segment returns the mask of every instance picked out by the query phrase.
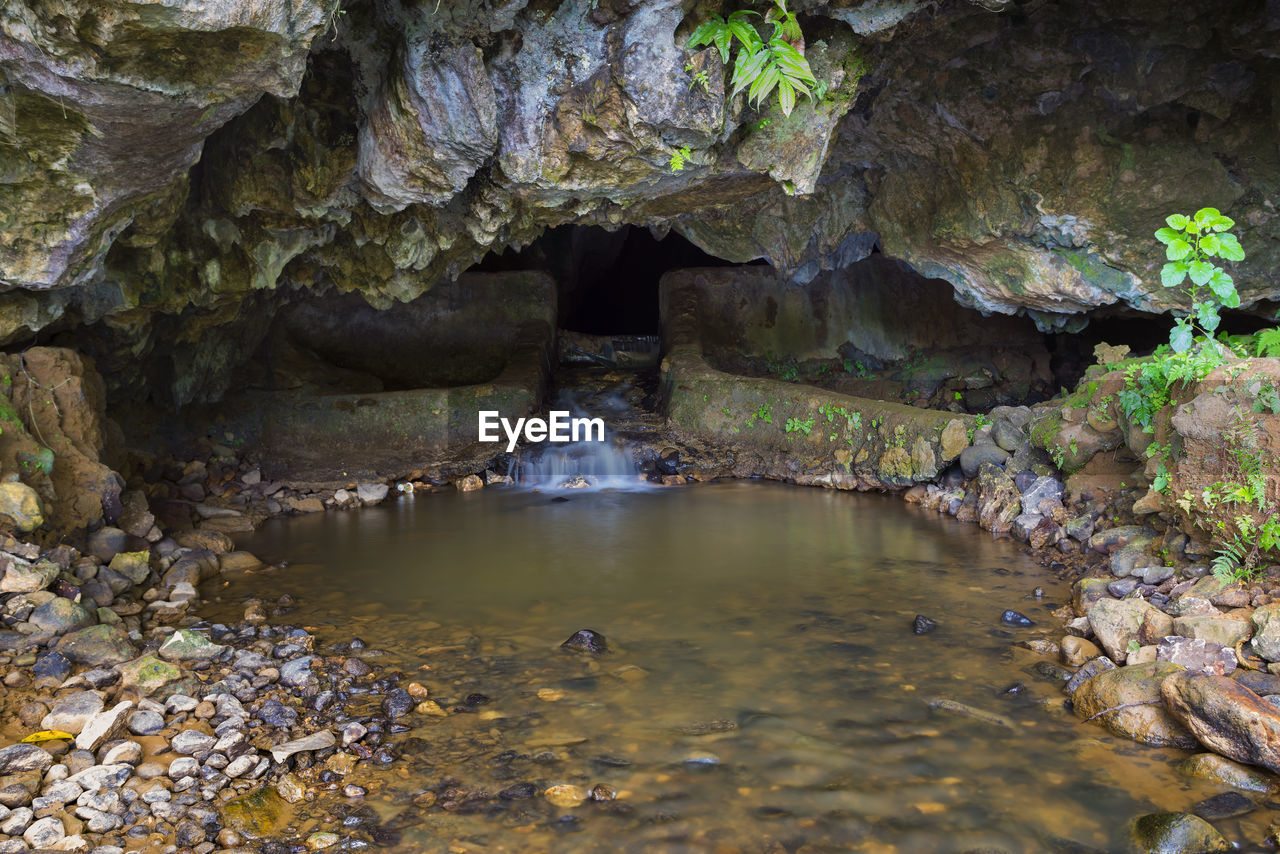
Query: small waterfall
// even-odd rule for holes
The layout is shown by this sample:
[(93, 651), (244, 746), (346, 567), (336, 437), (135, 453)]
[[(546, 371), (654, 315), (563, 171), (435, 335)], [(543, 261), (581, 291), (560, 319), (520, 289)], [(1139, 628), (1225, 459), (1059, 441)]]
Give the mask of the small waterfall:
[(608, 414), (626, 408), (626, 402), (619, 400), (606, 400), (600, 406), (603, 412), (590, 412), (584, 409), (572, 393), (563, 389), (557, 399), (556, 408), (570, 411), (574, 417), (604, 417), (606, 427), (603, 441), (583, 441), (568, 443), (542, 443), (531, 448), (522, 449), (517, 468), (517, 482), (524, 486), (548, 489), (635, 489), (648, 487), (645, 477), (640, 473), (630, 446), (608, 429)]

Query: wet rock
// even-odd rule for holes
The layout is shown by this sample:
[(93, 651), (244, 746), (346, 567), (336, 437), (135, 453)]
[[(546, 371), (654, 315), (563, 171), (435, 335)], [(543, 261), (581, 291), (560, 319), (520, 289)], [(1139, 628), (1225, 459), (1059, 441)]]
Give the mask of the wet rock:
[(106, 789), (117, 789), (125, 784), (134, 771), (133, 766), (126, 764), (116, 765), (96, 765), (72, 775), (68, 779), (88, 791), (96, 791)]
[(1138, 849), (1146, 854), (1207, 854), (1230, 851), (1231, 845), (1212, 825), (1195, 815), (1169, 812), (1146, 815), (1136, 820), (1133, 829), (1133, 837)]
[(0, 565), (3, 569), (3, 576), (0, 580), (0, 593), (29, 593), (47, 588), (58, 576), (60, 569), (56, 564), (44, 560), (31, 564), (17, 557), (3, 554), (0, 558)]
[(1010, 531), (1014, 520), (1021, 511), (1021, 503), (1020, 496), (1011, 476), (998, 465), (985, 461), (979, 468), (977, 477), (974, 482), (974, 490), (977, 495), (977, 520), (982, 528), (998, 533)]
[(1089, 623), (1098, 641), (1112, 660), (1125, 660), (1131, 643), (1140, 643), (1139, 632), (1144, 625), (1158, 632), (1161, 636), (1172, 633), (1172, 619), (1141, 599), (1116, 600), (1112, 599), (1101, 599), (1093, 604), (1088, 613)]
[(923, 635), (933, 631), (940, 625), (935, 620), (923, 615), (917, 614), (913, 621), (912, 630), (914, 635)]
[(484, 489), (484, 482), (478, 475), (470, 474), (455, 481), (454, 486), (461, 492), (468, 492)]
[(129, 535), (121, 529), (110, 526), (106, 526), (88, 536), (88, 552), (98, 558), (104, 563), (110, 563), (117, 554), (126, 550), (129, 542)]
[(416, 706), (416, 702), (406, 689), (398, 688), (388, 693), (382, 702), (381, 707), (383, 711), (388, 717), (393, 719), (405, 716)]
[(558, 785), (547, 788), (543, 793), (544, 797), (553, 805), (564, 808), (576, 807), (588, 798), (588, 792), (581, 787), (573, 785)]
[(1075, 693), (1082, 684), (1102, 673), (1116, 669), (1115, 663), (1109, 658), (1104, 656), (1090, 660), (1068, 679), (1064, 687), (1065, 692), (1070, 695)]
[(258, 571), (265, 565), (257, 556), (247, 551), (228, 551), (219, 556), (218, 562), (219, 572), (223, 578), (238, 578)]
[(1108, 554), (1131, 544), (1152, 543), (1156, 541), (1158, 537), (1157, 532), (1148, 526), (1122, 526), (1099, 531), (1092, 535), (1089, 541), (1090, 547), (1096, 552)]
[(1161, 686), (1166, 677), (1183, 671), (1179, 666), (1165, 662), (1129, 666), (1104, 672), (1084, 682), (1072, 695), (1074, 710), (1077, 717), (1085, 721), (1096, 721), (1115, 734), (1154, 746), (1195, 747), (1195, 740), (1179, 721), (1169, 714), (1162, 705)]
[(1262, 606), (1254, 610), (1251, 620), (1255, 628), (1252, 645), (1257, 654), (1269, 661), (1280, 661), (1280, 602), (1274, 602)]
[(1107, 589), (1110, 594), (1116, 598), (1122, 599), (1129, 595), (1140, 584), (1139, 579), (1129, 577), (1122, 578), (1108, 584)]
[(311, 666), (319, 661), (313, 656), (303, 656), (286, 663), (279, 668), (280, 672), (279, 680), (281, 684), (292, 687), (303, 687), (316, 684), (316, 677), (311, 671)]
[(564, 649), (595, 654), (601, 654), (609, 652), (607, 642), (603, 635), (591, 629), (584, 629), (576, 632), (559, 646)]
[(374, 505), (379, 503), (387, 497), (389, 490), (388, 484), (380, 483), (365, 482), (357, 484), (357, 496), (362, 503), (369, 505)]
[(1234, 650), (1213, 642), (1201, 639), (1192, 639), (1181, 637), (1166, 637), (1157, 645), (1156, 656), (1157, 661), (1165, 661), (1179, 665), (1192, 672), (1202, 672), (1220, 676), (1229, 675), (1238, 668)]
[(1200, 753), (1185, 760), (1178, 764), (1177, 770), (1185, 776), (1221, 784), (1238, 790), (1271, 794), (1280, 788), (1280, 780), (1260, 770), (1243, 765), (1214, 753)]
[(123, 627), (116, 625), (94, 625), (64, 635), (56, 644), (56, 651), (74, 663), (92, 667), (119, 664), (129, 660), (136, 654), (136, 650)]
[(320, 750), (334, 746), (337, 742), (332, 732), (326, 729), (301, 738), (295, 739), (275, 746), (270, 749), (273, 761), (278, 763), (299, 752)]
[(1280, 675), (1269, 673), (1238, 669), (1231, 675), (1234, 680), (1258, 695), (1280, 694)]
[(42, 748), (29, 744), (16, 744), (0, 749), (0, 777), (24, 772), (35, 771), (43, 772), (48, 770), (53, 763), (53, 756)]
[(0, 482), (0, 518), (6, 518), (19, 532), (26, 533), (32, 532), (44, 524), (44, 514), (38, 493), (31, 487), (20, 482)]
[(1055, 509), (1060, 506), (1064, 488), (1062, 482), (1052, 477), (1038, 477), (1021, 495), (1022, 512), (1026, 514), (1036, 514), (1044, 516), (1051, 516)]
[(102, 711), (104, 704), (102, 699), (97, 693), (90, 691), (80, 691), (58, 697), (51, 706), (49, 712), (40, 723), (40, 728), (46, 730), (57, 730), (75, 735), (81, 732), (89, 720)]
[(163, 699), (174, 693), (186, 690), (188, 681), (181, 670), (175, 665), (150, 655), (145, 655), (121, 665), (119, 671), (122, 683), (126, 687), (136, 688), (143, 696)]
[(150, 574), (150, 551), (135, 551), (133, 552), (121, 552), (110, 560), (109, 569), (123, 577), (127, 578), (133, 585), (140, 585), (144, 583)]
[(36, 821), (23, 832), (23, 839), (33, 848), (38, 850), (52, 848), (66, 836), (65, 829), (61, 819), (53, 815)]
[(1141, 583), (1148, 585), (1158, 585), (1170, 578), (1174, 575), (1175, 571), (1173, 567), (1165, 566), (1149, 566), (1141, 569)]
[(213, 643), (200, 633), (191, 630), (179, 629), (169, 636), (158, 650), (158, 655), (168, 661), (189, 661), (208, 660), (216, 657), (226, 650), (225, 646)]
[(95, 616), (80, 604), (59, 596), (52, 599), (33, 611), (29, 618), (30, 622), (46, 632), (57, 634), (62, 634), (84, 628), (95, 623)]
[(176, 752), (182, 755), (191, 755), (211, 750), (216, 740), (211, 736), (197, 730), (185, 730), (173, 736), (170, 740), (170, 747)]
[(141, 709), (133, 712), (128, 718), (127, 727), (131, 733), (141, 736), (149, 736), (158, 734), (165, 726), (163, 715), (151, 710)]
[(1162, 686), (1161, 693), (1167, 708), (1181, 722), (1209, 749), (1235, 760), (1264, 767), (1274, 772), (1280, 771), (1280, 710), (1228, 677), (1180, 672), (1170, 676)]
[(257, 837), (267, 836), (277, 829), (282, 819), (286, 800), (273, 788), (268, 786), (227, 802), (222, 808), (223, 820), (225, 826), (237, 832)]
[(97, 713), (87, 721), (76, 739), (76, 746), (79, 750), (95, 751), (110, 739), (115, 737), (122, 731), (129, 714), (134, 708), (134, 702), (126, 700), (115, 705), (111, 710)]
[(961, 451), (959, 459), (962, 472), (966, 478), (973, 478), (977, 476), (983, 463), (989, 463), (1002, 468), (1009, 457), (1009, 452), (994, 444), (983, 443), (970, 446)]
[(1034, 622), (1024, 615), (1017, 611), (1013, 610), (1005, 610), (1001, 616), (1000, 621), (1003, 625), (1020, 628), (1025, 628), (1033, 626)]
[(1226, 792), (1200, 801), (1191, 808), (1191, 812), (1208, 821), (1214, 821), (1241, 816), (1254, 811), (1257, 807), (1254, 801), (1236, 792)]
[(506, 800), (520, 800), (532, 798), (537, 795), (538, 791), (536, 785), (530, 782), (520, 782), (506, 788), (499, 792), (499, 798)]
[(1173, 626), (1173, 632), (1184, 637), (1210, 641), (1225, 647), (1233, 648), (1238, 643), (1249, 639), (1252, 635), (1253, 627), (1251, 623), (1226, 617), (1202, 616), (1176, 617)]
[(1073, 587), (1072, 607), (1078, 617), (1084, 617), (1096, 602), (1111, 598), (1108, 588), (1109, 580), (1098, 578), (1085, 578), (1077, 582)]
[(1102, 651), (1096, 644), (1084, 639), (1068, 635), (1063, 638), (1060, 645), (1062, 659), (1063, 663), (1073, 667), (1080, 667), (1089, 661), (1102, 655)]

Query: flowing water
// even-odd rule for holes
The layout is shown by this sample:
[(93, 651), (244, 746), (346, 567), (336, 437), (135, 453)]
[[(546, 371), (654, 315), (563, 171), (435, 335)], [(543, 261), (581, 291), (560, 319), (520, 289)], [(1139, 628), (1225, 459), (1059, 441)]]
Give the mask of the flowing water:
[[(397, 850), (439, 852), (814, 852), (1122, 851), (1131, 819), (1146, 812), (1184, 808), (1220, 790), (1178, 777), (1171, 766), (1186, 754), (1140, 747), (1077, 721), (1064, 709), (1059, 684), (1036, 673), (1037, 657), (1013, 642), (1061, 633), (1048, 610), (1064, 602), (1069, 590), (1012, 544), (889, 498), (747, 482), (630, 492), (507, 489), (406, 498), (374, 509), (273, 520), (242, 544), (267, 560), (291, 559), (289, 569), (239, 582), (222, 591), (228, 616), (243, 595), (297, 596), (297, 611), (282, 618), (316, 628), (324, 642), (360, 637), (452, 711), (448, 717), (416, 718), (401, 744), (406, 761), (373, 775), (368, 802), (403, 835)], [(599, 783), (617, 790), (617, 800), (561, 808), (541, 796), (511, 799), (564, 784), (589, 789)], [(559, 649), (560, 642), (583, 627), (604, 633), (612, 650), (598, 657)], [(1218, 823), (1231, 837), (1259, 839), (1272, 812), (1263, 808), (1244, 824)], [(998, 621), (1005, 608), (1017, 608), (1037, 622), (1032, 629), (1005, 629)], [(938, 620), (936, 632), (916, 637), (910, 628), (917, 612)], [(981, 710), (978, 718), (937, 705), (940, 698)]]

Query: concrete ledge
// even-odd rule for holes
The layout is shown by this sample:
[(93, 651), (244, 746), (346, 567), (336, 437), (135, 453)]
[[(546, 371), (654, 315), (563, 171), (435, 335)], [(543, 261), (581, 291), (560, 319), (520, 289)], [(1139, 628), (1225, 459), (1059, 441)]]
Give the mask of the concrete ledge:
[(712, 368), (704, 357), (699, 311), (698, 278), (706, 272), (692, 269), (669, 272), (660, 283), (660, 295), (666, 353), (662, 366), (666, 411), (672, 431), (692, 438), (715, 442), (762, 458), (761, 475), (846, 489), (900, 488), (935, 479), (968, 446), (977, 423), (976, 417), (844, 395), (805, 385), (732, 375)]

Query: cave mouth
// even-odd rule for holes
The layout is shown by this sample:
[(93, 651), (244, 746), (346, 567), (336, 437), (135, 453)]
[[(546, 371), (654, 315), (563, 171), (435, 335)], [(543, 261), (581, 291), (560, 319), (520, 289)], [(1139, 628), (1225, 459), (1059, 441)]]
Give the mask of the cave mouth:
[(662, 275), (674, 269), (694, 267), (754, 266), (767, 264), (763, 260), (741, 265), (709, 254), (676, 232), (658, 233), (642, 226), (626, 225), (610, 231), (602, 227), (569, 225), (550, 229), (527, 247), (492, 252), (470, 270), (477, 272), (541, 270), (550, 274), (557, 283), (559, 305), (558, 324), (562, 330), (600, 336), (648, 336), (660, 333), (659, 284)]

